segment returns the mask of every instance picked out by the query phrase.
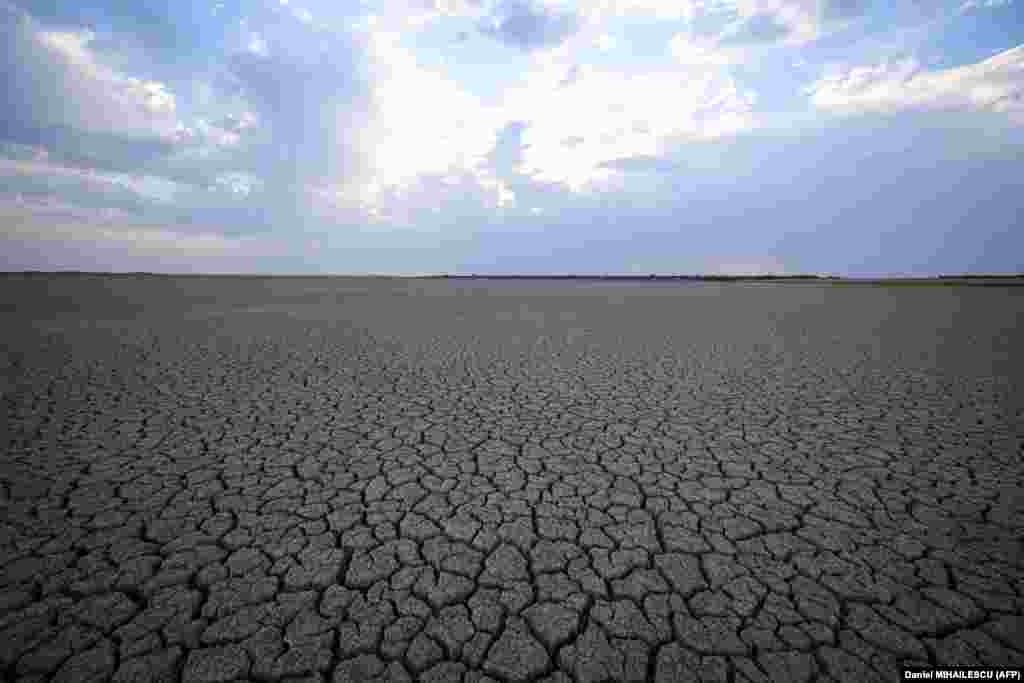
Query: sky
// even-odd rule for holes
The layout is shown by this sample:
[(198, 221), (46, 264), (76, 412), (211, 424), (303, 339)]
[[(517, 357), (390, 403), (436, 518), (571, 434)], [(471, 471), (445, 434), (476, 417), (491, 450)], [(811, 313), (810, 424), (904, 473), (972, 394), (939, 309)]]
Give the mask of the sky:
[(164, 3), (129, 0), (0, 0), (0, 217), (0, 270), (54, 270), (243, 273), (678, 273), (892, 275), (1023, 272), (1024, 257), (1024, 0), (317, 0), (180, 0)]

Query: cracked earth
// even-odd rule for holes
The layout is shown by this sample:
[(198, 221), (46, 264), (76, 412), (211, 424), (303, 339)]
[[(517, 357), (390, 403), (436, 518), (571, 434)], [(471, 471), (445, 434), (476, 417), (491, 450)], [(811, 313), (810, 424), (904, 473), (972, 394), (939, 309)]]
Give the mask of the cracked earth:
[(0, 281), (0, 360), (3, 400), (0, 434), (0, 676), (9, 681), (338, 681), (896, 681), (900, 665), (1024, 665), (1024, 289), (943, 287), (918, 290), (818, 285), (710, 285), (321, 279), (6, 277)]

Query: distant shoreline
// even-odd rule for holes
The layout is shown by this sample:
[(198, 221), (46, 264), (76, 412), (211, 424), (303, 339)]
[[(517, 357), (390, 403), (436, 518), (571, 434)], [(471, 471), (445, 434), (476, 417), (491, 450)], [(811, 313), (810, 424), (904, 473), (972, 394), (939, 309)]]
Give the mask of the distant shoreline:
[(0, 277), (76, 277), (139, 278), (293, 279), (319, 279), (342, 278), (374, 280), (538, 281), (609, 282), (766, 283), (812, 283), (834, 285), (939, 286), (1024, 286), (1024, 274), (966, 274), (911, 277), (852, 277), (805, 274), (785, 275), (670, 275), (658, 274), (640, 275), (550, 274), (433, 274), (423, 275), (343, 274), (172, 273), (64, 271), (0, 271)]

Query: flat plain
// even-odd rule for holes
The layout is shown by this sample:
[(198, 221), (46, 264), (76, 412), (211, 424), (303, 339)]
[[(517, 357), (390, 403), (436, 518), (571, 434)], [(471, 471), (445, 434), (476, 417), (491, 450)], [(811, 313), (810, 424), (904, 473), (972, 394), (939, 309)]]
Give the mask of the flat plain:
[(826, 284), (507, 282), (365, 278), (140, 277), (9, 275), (0, 277), (0, 672), (2, 680), (332, 681), (896, 681), (900, 665), (1024, 665), (1024, 287), (837, 287)]

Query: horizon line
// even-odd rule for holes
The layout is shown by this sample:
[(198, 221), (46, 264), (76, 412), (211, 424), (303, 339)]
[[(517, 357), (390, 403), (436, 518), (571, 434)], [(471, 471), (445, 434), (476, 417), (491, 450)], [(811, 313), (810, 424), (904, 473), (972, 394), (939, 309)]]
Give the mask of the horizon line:
[(64, 270), (22, 270), (0, 271), (0, 276), (22, 275), (35, 276), (51, 275), (62, 276), (163, 277), (327, 278), (334, 277), (389, 279), (504, 279), (607, 280), (773, 280), (909, 281), (932, 280), (1024, 279), (1024, 272), (1008, 273), (944, 273), (921, 275), (887, 274), (867, 275), (848, 275), (829, 273), (653, 273), (646, 274), (628, 273), (510, 273), (467, 272), (391, 273), (354, 273), (332, 272), (321, 273), (201, 272), (112, 271)]

